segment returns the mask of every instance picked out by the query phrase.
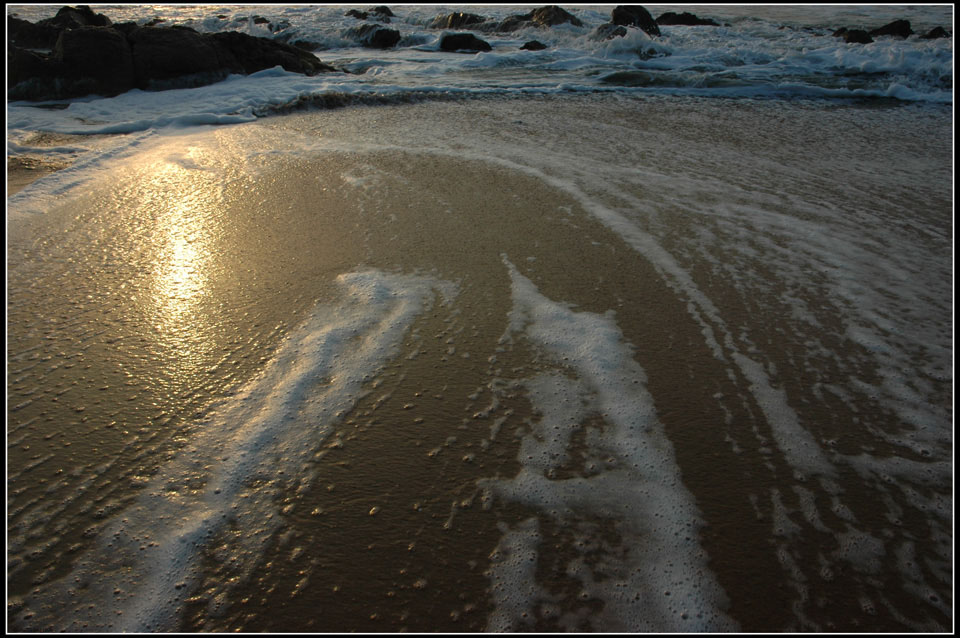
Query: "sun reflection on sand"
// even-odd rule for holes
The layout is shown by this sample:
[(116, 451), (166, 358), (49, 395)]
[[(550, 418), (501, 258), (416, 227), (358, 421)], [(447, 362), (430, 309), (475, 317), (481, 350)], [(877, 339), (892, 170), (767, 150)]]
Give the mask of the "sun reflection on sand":
[(179, 361), (192, 361), (200, 352), (204, 333), (209, 327), (210, 319), (203, 307), (205, 298), (209, 297), (210, 274), (215, 262), (215, 244), (220, 204), (214, 176), (198, 168), (189, 150), (184, 156), (161, 162), (144, 186), (153, 217), (152, 240), (155, 247), (150, 286), (150, 308), (163, 346), (177, 348)]

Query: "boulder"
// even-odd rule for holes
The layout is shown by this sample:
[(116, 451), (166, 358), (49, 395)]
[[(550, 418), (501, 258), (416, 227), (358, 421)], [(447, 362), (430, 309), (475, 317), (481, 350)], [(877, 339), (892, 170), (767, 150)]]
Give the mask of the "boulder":
[(483, 30), (506, 33), (514, 31), (524, 27), (532, 26), (530, 21), (526, 16), (514, 15), (506, 18), (500, 22), (492, 25)]
[(658, 25), (652, 16), (644, 7), (636, 5), (630, 5), (628, 6), (618, 6), (613, 9), (611, 15), (612, 24), (623, 26), (636, 26), (652, 37), (661, 35)]
[(81, 94), (115, 95), (126, 91), (135, 86), (135, 71), (133, 49), (124, 34), (108, 26), (86, 26), (76, 28), (66, 29), (62, 32), (53, 51), (52, 59), (62, 77), (73, 79), (74, 83), (72, 90)]
[(482, 31), (506, 33), (527, 27), (537, 27), (546, 28), (560, 24), (569, 23), (575, 26), (583, 26), (582, 22), (576, 17), (559, 7), (555, 6), (547, 6), (536, 9), (525, 15), (511, 15), (498, 23), (494, 22), (488, 23), (480, 27)]
[(239, 65), (239, 69), (230, 71), (248, 74), (278, 66), (289, 72), (311, 75), (336, 70), (332, 67), (322, 62), (312, 54), (300, 48), (269, 39), (236, 32), (220, 32), (202, 36), (216, 45), (219, 58), (223, 61), (225, 67), (231, 67), (232, 58)]
[(925, 34), (919, 37), (922, 39), (928, 39), (949, 38), (950, 36), (948, 32), (942, 27), (939, 26), (932, 29)]
[(615, 23), (606, 23), (598, 26), (590, 35), (591, 39), (598, 40), (610, 40), (616, 37), (624, 37), (627, 33), (626, 27), (614, 24)]
[(42, 20), (35, 24), (9, 15), (7, 20), (8, 28), (8, 40), (17, 46), (22, 47), (44, 49), (53, 49), (61, 32), (66, 29), (71, 29), (89, 26), (111, 26), (111, 20), (103, 14), (96, 14), (87, 6), (70, 7), (65, 5), (58, 12), (55, 17)]
[(910, 23), (906, 20), (897, 20), (881, 27), (870, 31), (869, 33), (870, 37), (885, 36), (889, 35), (901, 38), (906, 38), (913, 33)]
[(355, 9), (351, 9), (345, 13), (345, 17), (353, 17), (360, 20), (366, 20), (369, 14), (367, 12), (363, 12)]
[(666, 12), (656, 19), (657, 25), (678, 26), (721, 26), (712, 19), (703, 19), (689, 12), (685, 12), (678, 14), (674, 12)]
[(527, 15), (528, 19), (538, 26), (545, 27), (550, 27), (565, 23), (569, 23), (580, 28), (584, 24), (577, 18), (565, 10), (557, 6), (546, 6), (534, 10)]
[(460, 29), (470, 25), (479, 24), (485, 21), (484, 17), (474, 14), (459, 12), (435, 17), (428, 26), (434, 29)]
[(379, 6), (372, 9), (371, 12), (387, 18), (391, 17), (395, 17), (395, 14), (386, 6)]
[(394, 47), (401, 38), (399, 31), (381, 26), (378, 24), (365, 24), (350, 30), (352, 35), (358, 39), (362, 46), (369, 48), (385, 49)]
[(51, 54), (39, 54), (8, 43), (8, 98), (30, 100), (62, 99), (92, 94), (111, 96), (136, 88), (157, 89), (206, 85), (217, 81), (232, 73), (252, 73), (279, 65), (288, 71), (312, 75), (320, 72), (335, 70), (307, 51), (276, 41), (235, 32), (202, 34), (185, 27), (141, 27), (132, 22), (109, 26), (84, 26), (62, 30)]
[(38, 22), (37, 24), (53, 26), (61, 29), (74, 28), (85, 26), (110, 26), (111, 22), (109, 18), (102, 14), (94, 13), (89, 6), (83, 5), (75, 7), (65, 6), (60, 9), (54, 18), (49, 18)]
[(548, 47), (546, 45), (536, 40), (532, 40), (523, 44), (519, 49), (526, 50), (536, 51), (545, 49)]
[(468, 51), (466, 52), (489, 51), (493, 48), (485, 41), (470, 33), (445, 34), (440, 41), (440, 49), (444, 51), (451, 52)]
[(20, 47), (43, 49), (53, 49), (63, 28), (52, 25), (35, 24), (9, 15), (7, 19), (8, 29), (8, 42)]
[(147, 89), (157, 84), (184, 76), (206, 75), (200, 82), (208, 79), (212, 82), (224, 78), (230, 73), (239, 73), (244, 70), (234, 56), (226, 55), (223, 48), (217, 46), (215, 42), (190, 29), (182, 28), (145, 27), (133, 31), (127, 36), (133, 52), (133, 62), (138, 88)]

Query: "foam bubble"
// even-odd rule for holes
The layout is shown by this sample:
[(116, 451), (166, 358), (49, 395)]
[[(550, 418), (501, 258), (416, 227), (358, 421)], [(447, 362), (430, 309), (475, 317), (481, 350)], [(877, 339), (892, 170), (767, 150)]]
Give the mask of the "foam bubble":
[[(236, 578), (211, 592), (211, 613), (223, 613), (231, 588), (248, 576), (273, 535), (283, 527), (283, 516), (277, 511), (276, 492), (294, 486), (300, 495), (312, 479), (311, 460), (317, 447), (332, 430), (336, 415), (350, 408), (363, 385), (394, 354), (413, 318), (428, 306), (435, 287), (449, 300), (455, 293), (454, 286), (428, 278), (369, 270), (339, 275), (340, 302), (319, 305), (308, 319), (288, 336), (261, 374), (215, 410), (215, 416), (149, 481), (132, 507), (102, 530), (99, 543), (61, 583), (31, 597), (27, 626), (72, 630), (76, 628), (130, 631), (176, 630), (184, 589), (198, 580), (198, 557), (228, 522), (245, 531), (230, 543), (228, 560), (235, 563)], [(111, 609), (105, 618), (91, 613), (90, 609)], [(63, 601), (69, 601), (73, 613), (63, 614)], [(280, 474), (296, 477), (290, 487)], [(72, 589), (76, 582), (88, 583), (83, 589)], [(200, 488), (183, 489), (189, 483)]]
[[(581, 556), (568, 565), (569, 576), (580, 581), (585, 596), (603, 600), (603, 609), (589, 617), (595, 631), (680, 631), (731, 630), (736, 624), (724, 614), (725, 595), (706, 566), (706, 557), (695, 538), (699, 517), (691, 496), (682, 484), (670, 441), (665, 437), (645, 385), (646, 375), (634, 359), (611, 313), (603, 315), (575, 311), (546, 297), (504, 257), (511, 279), (513, 303), (508, 327), (549, 355), (563, 372), (541, 374), (526, 382), (530, 401), (541, 416), (522, 442), (518, 458), (522, 468), (513, 479), (481, 482), (498, 497), (528, 505), (572, 529), (582, 529), (585, 537), (595, 536), (587, 529), (599, 522), (620, 534), (620, 542), (591, 563)], [(491, 628), (518, 627), (540, 602), (551, 603), (553, 595), (545, 585), (532, 586), (529, 574), (500, 569), (497, 573), (507, 591), (499, 596)], [(600, 416), (604, 421), (585, 437), (587, 460), (584, 466), (566, 454), (571, 446), (571, 426), (580, 426), (588, 416)], [(573, 477), (554, 480), (551, 471), (564, 464)], [(570, 630), (577, 629), (578, 617), (569, 616)], [(506, 534), (503, 543), (513, 543), (515, 538)]]

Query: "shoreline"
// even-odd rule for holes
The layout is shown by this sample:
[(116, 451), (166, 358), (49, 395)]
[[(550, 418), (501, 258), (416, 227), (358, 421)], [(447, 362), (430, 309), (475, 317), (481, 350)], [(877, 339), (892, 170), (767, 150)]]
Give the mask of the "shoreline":
[[(949, 461), (950, 407), (949, 286), (950, 146), (943, 115), (754, 101), (627, 99), (581, 97), (313, 111), (169, 138), (124, 161), (122, 171), (24, 225), (10, 244), (11, 422), (12, 566), (19, 627), (118, 623), (111, 613), (168, 603), (130, 578), (105, 579), (98, 557), (138, 560), (176, 548), (176, 518), (124, 517), (162, 499), (187, 512), (207, 502), (239, 513), (200, 539), (187, 577), (159, 590), (172, 601), (165, 627), (204, 630), (398, 630), (402, 628), (627, 630), (739, 625), (743, 630), (927, 629), (950, 624), (951, 613), (924, 593), (950, 594), (937, 575), (949, 546), (909, 544), (923, 530), (949, 530), (950, 489), (939, 482)], [(338, 276), (357, 272), (426, 276), (456, 287), (419, 313), (392, 353), (366, 379), (351, 408), (318, 424), (310, 410), (334, 377), (317, 355), (316, 383), (253, 383), (303, 327), (317, 338), (352, 312), (338, 294)], [(215, 435), (247, 396), (286, 397), (309, 418), (240, 419), (261, 428), (268, 456), (236, 491), (211, 489), (232, 471), (216, 451), (235, 449)], [(98, 619), (60, 611), (75, 577), (91, 584), (80, 596), (104, 606)], [(376, 318), (379, 288), (371, 284), (355, 294)], [(57, 524), (61, 540), (40, 547), (30, 536)], [(929, 567), (874, 561), (878, 549)], [(306, 447), (285, 437), (314, 428)], [(697, 511), (688, 509), (674, 489), (688, 490)], [(105, 512), (91, 529), (92, 500)], [(649, 419), (629, 435), (630, 416)], [(915, 584), (916, 589), (875, 586), (875, 582)], [(96, 465), (108, 449), (116, 465)], [(604, 369), (631, 383), (610, 383)]]

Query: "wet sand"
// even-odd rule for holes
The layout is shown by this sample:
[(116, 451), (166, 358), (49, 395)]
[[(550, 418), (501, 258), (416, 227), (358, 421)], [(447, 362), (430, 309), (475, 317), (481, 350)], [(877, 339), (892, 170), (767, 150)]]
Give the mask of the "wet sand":
[[(949, 549), (951, 402), (947, 305), (928, 304), (917, 343), (889, 336), (878, 355), (850, 334), (868, 324), (849, 302), (874, 285), (853, 255), (846, 281), (797, 218), (846, 241), (846, 215), (873, 215), (878, 245), (912, 232), (932, 246), (926, 271), (890, 256), (888, 274), (927, 295), (949, 289), (949, 145), (937, 144), (942, 118), (797, 107), (784, 112), (760, 103), (732, 111), (715, 102), (595, 100), (418, 105), (285, 116), (148, 149), (112, 184), (96, 184), (55, 211), (11, 224), (9, 244), (8, 459), (11, 626), (18, 630), (381, 631), (585, 630), (916, 631), (950, 627)], [(330, 374), (310, 384), (291, 418), (257, 420), (264, 453), (222, 506), (211, 493), (231, 472), (232, 419), (311, 313), (347, 314), (339, 274), (370, 270), (423, 277), (434, 289), (383, 363), (368, 373), (346, 408), (319, 421), (295, 416), (324, 401)], [(882, 395), (900, 401), (883, 347), (898, 364), (910, 357), (921, 420), (930, 427), (913, 448), (901, 440), (918, 429)], [(856, 159), (794, 144), (809, 129), (804, 119), (830, 121), (831, 148), (874, 152)], [(863, 117), (913, 134), (906, 148), (863, 137)], [(649, 400), (651, 411), (629, 435), (619, 435), (620, 413)], [(188, 537), (167, 505), (208, 523)], [(371, 331), (346, 344), (339, 356), (377, 338)], [(904, 219), (902, 202), (927, 202), (913, 219)], [(638, 465), (637, 449), (657, 449), (649, 469)], [(744, 133), (776, 122), (775, 140)], [(657, 492), (677, 507), (652, 508)], [(836, 164), (850, 168), (845, 181), (830, 173)]]

